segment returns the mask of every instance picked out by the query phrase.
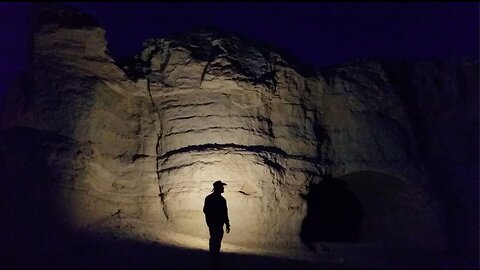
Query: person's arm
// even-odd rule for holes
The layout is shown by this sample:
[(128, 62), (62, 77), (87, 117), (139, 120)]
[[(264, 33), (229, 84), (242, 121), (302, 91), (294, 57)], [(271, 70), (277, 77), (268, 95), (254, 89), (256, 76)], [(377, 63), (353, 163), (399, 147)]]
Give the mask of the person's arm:
[(209, 197), (205, 198), (203, 210), (205, 216), (205, 220), (207, 224), (207, 226), (209, 226), (210, 228), (209, 220), (210, 222), (209, 217), (209, 207), (210, 209), (209, 202), (208, 198)]
[(228, 214), (228, 209), (227, 204), (225, 199), (225, 216), (226, 232), (229, 233), (230, 231), (230, 226)]

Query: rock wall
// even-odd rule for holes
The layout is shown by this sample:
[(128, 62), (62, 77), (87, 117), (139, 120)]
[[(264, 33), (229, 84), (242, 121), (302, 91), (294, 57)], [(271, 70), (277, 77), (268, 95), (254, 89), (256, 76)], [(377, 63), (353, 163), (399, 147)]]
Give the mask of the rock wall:
[[(456, 199), (438, 190), (439, 174), (432, 171), (438, 157), (458, 161), (448, 169), (451, 174), (462, 172), (462, 161), (479, 159), (477, 150), (468, 152), (478, 126), (478, 113), (474, 99), (464, 97), (478, 95), (478, 63), (446, 64), (440, 67), (435, 64), (387, 64), (368, 62), (353, 63), (309, 74), (301, 71), (277, 53), (243, 39), (213, 32), (203, 31), (145, 41), (143, 51), (125, 65), (118, 64), (108, 54), (103, 30), (89, 17), (71, 10), (44, 5), (36, 12), (33, 68), (24, 85), (12, 89), (2, 100), (0, 116), (2, 135), (0, 153), (12, 161), (10, 152), (15, 152), (16, 160), (28, 159), (33, 150), (41, 160), (40, 170), (25, 169), (16, 162), (6, 163), (4, 185), (13, 186), (12, 178), (25, 182), (34, 181), (54, 191), (55, 217), (76, 228), (97, 230), (107, 228), (140, 235), (148, 228), (158, 232), (173, 231), (206, 238), (208, 234), (202, 211), (204, 197), (210, 193), (213, 182), (219, 179), (227, 183), (224, 196), (227, 200), (232, 228), (227, 242), (248, 245), (296, 245), (302, 242), (328, 241), (390, 243), (419, 247), (444, 248), (456, 235), (459, 224), (451, 226), (445, 206)], [(361, 218), (351, 239), (327, 239), (318, 232), (326, 220), (337, 220), (336, 212), (347, 212), (360, 208)], [(341, 191), (353, 198), (352, 208), (345, 210), (340, 196), (314, 195), (331, 178), (342, 185)], [(473, 162), (460, 190), (468, 191), (475, 179), (475, 167)], [(447, 122), (466, 120), (471, 124), (462, 129), (449, 128), (447, 133), (442, 132)], [(35, 178), (42, 172), (46, 177), (41, 184)], [(453, 176), (442, 183), (454, 183), (458, 176)], [(470, 191), (469, 203), (475, 200), (475, 193)], [(30, 141), (29, 147), (19, 147)], [(21, 170), (29, 172), (20, 177)]]

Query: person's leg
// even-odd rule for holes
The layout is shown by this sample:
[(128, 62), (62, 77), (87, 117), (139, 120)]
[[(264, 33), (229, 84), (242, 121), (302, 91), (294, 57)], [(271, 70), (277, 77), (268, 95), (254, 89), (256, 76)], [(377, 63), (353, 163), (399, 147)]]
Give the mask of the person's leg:
[(209, 248), (210, 254), (210, 260), (211, 264), (216, 266), (218, 264), (219, 258), (219, 253), (221, 245), (221, 242), (223, 238), (223, 228), (221, 227), (211, 227), (213, 228), (209, 228), (210, 232)]
[(210, 237), (209, 240), (209, 252), (211, 256), (214, 252), (214, 244), (215, 234), (213, 229), (211, 228), (209, 228)]

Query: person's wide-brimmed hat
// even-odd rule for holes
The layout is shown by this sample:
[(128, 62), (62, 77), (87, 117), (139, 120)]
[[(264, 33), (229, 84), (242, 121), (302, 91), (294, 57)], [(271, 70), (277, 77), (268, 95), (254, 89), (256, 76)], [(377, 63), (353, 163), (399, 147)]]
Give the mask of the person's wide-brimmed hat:
[(222, 182), (219, 180), (213, 183), (213, 185), (214, 189), (222, 187), (228, 184)]

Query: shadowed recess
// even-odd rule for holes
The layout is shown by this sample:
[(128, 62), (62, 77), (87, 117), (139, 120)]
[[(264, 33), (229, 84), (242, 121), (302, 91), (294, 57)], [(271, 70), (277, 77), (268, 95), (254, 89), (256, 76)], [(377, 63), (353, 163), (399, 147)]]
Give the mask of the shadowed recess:
[(301, 239), (307, 244), (314, 242), (356, 242), (359, 240), (361, 225), (363, 220), (364, 214), (362, 206), (360, 202), (353, 192), (349, 190), (345, 182), (331, 178), (326, 178), (325, 180), (310, 187), (308, 194), (303, 196), (307, 203), (308, 207), (307, 214), (302, 224)]

